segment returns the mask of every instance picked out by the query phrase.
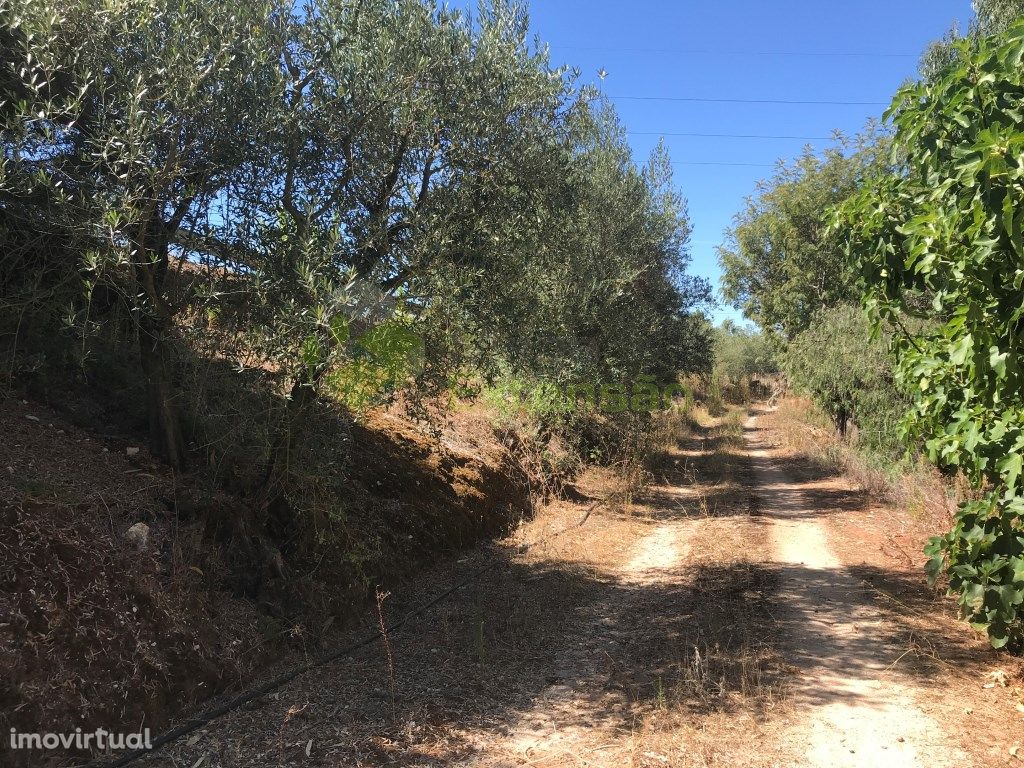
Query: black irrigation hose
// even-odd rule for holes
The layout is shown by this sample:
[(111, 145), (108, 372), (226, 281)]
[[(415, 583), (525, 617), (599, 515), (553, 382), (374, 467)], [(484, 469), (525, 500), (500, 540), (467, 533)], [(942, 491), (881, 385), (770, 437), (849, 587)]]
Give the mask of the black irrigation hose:
[[(384, 633), (378, 631), (354, 643), (330, 652), (314, 661), (293, 668), (256, 687), (252, 688), (225, 702), (169, 730), (152, 740), (150, 748), (130, 751), (108, 762), (106, 758), (98, 758), (78, 768), (120, 768), (157, 751), (163, 747), (199, 729), (222, 716), (279, 688), (303, 674), (352, 654), (382, 638)], [(415, 608), (385, 629), (389, 635), (399, 630), (410, 620), (446, 599), (459, 590), (478, 580), (480, 576), (496, 567), (501, 561), (493, 560), (448, 589)], [(596, 508), (606, 501), (608, 496), (593, 502), (579, 521), (537, 541), (519, 546), (518, 553), (522, 554), (539, 545), (563, 535), (569, 531), (583, 526)]]

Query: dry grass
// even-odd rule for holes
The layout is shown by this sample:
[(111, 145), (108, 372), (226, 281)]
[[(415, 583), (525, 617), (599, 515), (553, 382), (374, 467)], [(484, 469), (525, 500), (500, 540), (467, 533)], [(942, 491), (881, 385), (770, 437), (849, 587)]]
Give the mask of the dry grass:
[[(640, 538), (660, 522), (676, 520), (684, 529), (688, 555), (677, 569), (633, 599), (619, 624), (634, 628), (621, 651), (607, 660), (610, 678), (607, 690), (619, 692), (628, 702), (629, 739), (612, 739), (585, 758), (597, 765), (652, 766), (758, 765), (777, 716), (786, 706), (787, 668), (773, 639), (773, 621), (767, 606), (776, 586), (775, 574), (760, 564), (767, 558), (752, 497), (743, 430), (746, 410), (735, 406), (716, 418), (699, 406), (691, 411), (663, 415), (644, 454), (645, 484), (632, 486), (631, 496), (618, 495), (631, 485), (620, 469), (589, 470), (581, 479), (587, 496), (611, 492), (611, 502), (582, 529), (526, 556), (538, 566), (567, 566), (611, 579)], [(524, 538), (574, 520), (579, 504), (555, 504), (542, 511), (523, 532)], [(667, 504), (667, 493), (683, 488), (683, 501)]]
[(765, 635), (772, 622), (763, 604), (776, 587), (773, 573), (746, 559), (719, 564), (712, 561), (694, 568), (686, 585), (693, 605), (681, 605), (681, 615), (700, 620), (690, 629), (679, 627), (662, 638), (665, 653), (651, 656), (671, 659), (656, 681), (655, 710), (661, 714), (673, 712), (684, 721), (695, 721), (720, 712), (744, 712), (762, 718), (785, 702), (784, 668), (779, 652)]
[(838, 435), (829, 422), (807, 399), (792, 397), (781, 400), (777, 411), (762, 416), (763, 424), (781, 438), (781, 446), (790, 453), (801, 458), (814, 472), (844, 476), (873, 501), (901, 507), (934, 532), (948, 528), (957, 504), (971, 492), (961, 477), (950, 480), (941, 476), (935, 468), (922, 459), (910, 464), (879, 466)]
[(776, 575), (761, 564), (768, 559), (751, 491), (743, 434), (746, 409), (733, 407), (717, 418), (699, 407), (692, 415), (692, 428), (676, 450), (676, 458), (687, 459), (682, 472), (693, 499), (687, 521), (690, 556), (681, 574), (671, 622), (663, 617), (660, 635), (641, 656), (662, 661), (656, 669), (655, 694), (638, 719), (628, 765), (643, 767), (666, 765), (685, 767), (732, 765), (756, 766), (776, 764), (777, 759), (765, 753), (764, 744), (772, 742), (773, 723), (787, 705), (786, 682), (789, 671), (775, 642), (774, 621), (767, 606), (776, 586)]

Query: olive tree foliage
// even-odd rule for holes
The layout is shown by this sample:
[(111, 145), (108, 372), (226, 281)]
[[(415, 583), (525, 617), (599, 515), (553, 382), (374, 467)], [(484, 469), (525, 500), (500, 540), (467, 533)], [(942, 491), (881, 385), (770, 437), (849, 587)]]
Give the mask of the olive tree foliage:
[[(160, 0), (129, 0), (115, 4), (102, 0), (0, 4), (5, 33), (4, 160), (2, 180), (6, 226), (16, 231), (33, 218), (45, 228), (48, 218), (64, 222), (75, 245), (63, 253), (42, 253), (30, 235), (12, 237), (14, 249), (25, 259), (47, 262), (45, 270), (82, 275), (87, 301), (69, 310), (89, 324), (89, 294), (100, 286), (115, 291), (124, 304), (137, 340), (141, 369), (146, 381), (153, 450), (180, 468), (185, 450), (173, 390), (171, 337), (176, 334), (175, 319), (188, 302), (169, 290), (172, 242), (177, 231), (205, 217), (251, 149), (256, 125), (249, 119), (265, 105), (262, 79), (274, 60), (249, 33), (250, 24), (260, 23), (270, 9), (255, 2), (232, 16), (197, 2), (184, 12), (181, 5)], [(12, 259), (6, 266), (15, 275), (21, 265)]]
[(748, 199), (744, 210), (736, 215), (725, 244), (717, 250), (723, 271), (722, 290), (725, 299), (764, 330), (788, 340), (809, 327), (815, 313), (839, 303), (856, 300), (855, 287), (840, 240), (829, 236), (826, 211), (853, 193), (868, 170), (884, 162), (885, 131), (871, 125), (865, 133), (853, 139), (839, 137), (838, 143), (819, 155), (808, 147), (792, 164), (780, 164), (773, 178), (759, 183), (756, 195)]
[[(368, 403), (377, 392), (395, 389), (413, 372), (442, 385), (473, 339), (453, 337), (442, 321), (452, 303), (480, 304), (487, 298), (459, 275), (475, 257), (485, 273), (498, 264), (523, 264), (530, 255), (501, 242), (492, 254), (477, 250), (480, 230), (509, 228), (536, 205), (536, 198), (517, 194), (557, 144), (559, 114), (567, 95), (565, 79), (526, 45), (527, 21), (519, 9), (499, 3), (486, 8), (473, 26), (459, 14), (418, 2), (308, 4), (302, 16), (289, 18), (277, 117), (268, 129), (271, 150), (253, 178), (243, 178), (231, 205), (230, 220), (259, 235), (240, 257), (251, 278), (253, 300), (245, 306), (244, 325), (259, 332), (255, 360), (272, 360), (291, 382), (289, 404), (295, 413), (315, 397), (329, 395), (355, 407)], [(289, 450), (295, 425), (290, 423), (275, 444), (267, 475)], [(487, 292), (492, 298), (508, 288), (492, 282)]]
[(1024, 391), (1021, 356), (1024, 325), (1024, 117), (1024, 22), (999, 35), (957, 42), (955, 63), (934, 78), (902, 88), (889, 111), (895, 127), (894, 155), (901, 172), (880, 176), (844, 206), (836, 220), (864, 284), (868, 309), (876, 319), (904, 329), (914, 317), (928, 318), (922, 330), (894, 336), (900, 377), (914, 394), (913, 407), (905, 423), (908, 438), (923, 442), (932, 461), (951, 471), (961, 470), (973, 481), (979, 495), (959, 508), (954, 529), (929, 545), (931, 576), (946, 574), (964, 617), (987, 632), (994, 646), (1020, 646), (1024, 638)]
[(707, 283), (687, 275), (689, 225), (684, 202), (672, 186), (671, 165), (658, 150), (642, 169), (634, 165), (622, 127), (608, 105), (584, 96), (566, 110), (557, 140), (540, 145), (525, 175), (510, 182), (504, 216), (463, 219), (460, 241), (473, 244), (433, 273), (435, 280), (448, 280), (447, 291), (460, 297), (430, 310), (438, 323), (471, 338), (470, 351), (474, 368), (488, 377), (511, 375), (556, 384), (615, 380), (645, 375), (673, 379), (680, 371), (706, 368), (711, 357), (707, 325), (697, 310), (710, 299)]
[(779, 370), (777, 344), (773, 338), (762, 331), (739, 325), (727, 319), (715, 331), (714, 340), (715, 370), (732, 382), (741, 382), (754, 376), (776, 374)]
[[(234, 204), (233, 217), (276, 222), (265, 230), (253, 265), (266, 280), (264, 294), (285, 319), (270, 326), (267, 337), (304, 372), (293, 378), (314, 385), (331, 369), (332, 356), (345, 355), (350, 323), (373, 317), (372, 307), (392, 307), (411, 320), (429, 317), (435, 305), (453, 297), (448, 274), (467, 264), (475, 234), (467, 229), (507, 226), (530, 211), (534, 200), (514, 196), (556, 143), (558, 113), (566, 96), (564, 80), (525, 45), (526, 21), (519, 10), (499, 4), (487, 10), (474, 30), (460, 15), (416, 2), (313, 5), (295, 25), (294, 44), (286, 48), (282, 114), (276, 144), (252, 189), (243, 188)], [(493, 257), (523, 262), (523, 255), (505, 247)], [(307, 325), (285, 327), (300, 315)]]
[(655, 149), (644, 168), (633, 165), (623, 129), (606, 103), (595, 108), (578, 109), (569, 123), (574, 146), (560, 194), (573, 198), (572, 217), (560, 211), (548, 225), (556, 228), (543, 238), (545, 275), (539, 275), (546, 327), (535, 336), (536, 349), (531, 354), (537, 375), (558, 381), (623, 379), (646, 375), (668, 381), (681, 371), (704, 369), (711, 363), (708, 324), (693, 310), (710, 300), (707, 282), (686, 274), (690, 228), (685, 203), (673, 187), (671, 164), (663, 146)]
[(191, 359), (218, 360), (262, 372), (288, 408), (267, 455), (266, 479), (275, 478), (296, 437), (295, 416), (319, 397), (356, 407), (417, 377), (422, 386), (442, 386), (461, 368), (526, 371), (543, 377), (670, 372), (707, 363), (709, 336), (697, 310), (708, 288), (686, 275), (688, 223), (663, 153), (638, 170), (610, 108), (575, 90), (572, 73), (554, 68), (529, 39), (526, 12), (507, 0), (484, 1), (473, 18), (428, 0), (311, 0), (300, 9), (285, 0), (261, 0), (236, 6), (194, 0), (0, 0), (0, 113), (3, 153), (0, 159), (0, 279), (4, 282), (3, 331), (10, 345), (23, 344), (23, 326), (52, 327), (76, 334), (79, 364), (87, 368), (93, 343), (128, 338), (147, 389), (152, 450), (180, 468), (190, 453), (180, 413), (190, 396), (181, 374)]

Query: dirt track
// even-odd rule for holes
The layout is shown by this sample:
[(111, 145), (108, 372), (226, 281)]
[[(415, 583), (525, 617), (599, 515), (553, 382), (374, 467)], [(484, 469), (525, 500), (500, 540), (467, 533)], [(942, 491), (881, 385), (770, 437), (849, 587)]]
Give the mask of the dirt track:
[(770, 532), (775, 564), (783, 574), (777, 596), (785, 654), (798, 669), (797, 678), (791, 685), (795, 724), (784, 739), (801, 758), (796, 764), (828, 768), (869, 765), (903, 768), (962, 765), (967, 756), (949, 746), (939, 725), (923, 711), (914, 682), (891, 669), (900, 652), (887, 635), (884, 616), (873, 604), (860, 580), (850, 573), (831, 549), (827, 532), (802, 483), (794, 481), (775, 461), (757, 433), (755, 416), (746, 421), (747, 440), (763, 514), (771, 520)]
[(388, 604), (394, 615), (494, 557), (501, 562), (487, 577), (422, 618), (413, 630), (389, 639), (393, 669), (379, 646), (295, 682), (268, 699), (222, 719), (185, 742), (140, 763), (151, 768), (263, 766), (587, 766), (902, 767), (986, 764), (997, 748), (987, 747), (986, 759), (964, 753), (952, 735), (954, 713), (992, 704), (949, 700), (953, 680), (908, 660), (897, 615), (876, 602), (860, 571), (842, 560), (835, 524), (854, 514), (832, 503), (849, 492), (836, 477), (794, 478), (784, 455), (751, 417), (740, 434), (714, 427), (681, 443), (669, 457), (663, 479), (627, 508), (600, 511), (580, 530), (524, 555), (518, 546), (568, 526), (597, 493), (554, 506), (503, 543), (437, 569)]

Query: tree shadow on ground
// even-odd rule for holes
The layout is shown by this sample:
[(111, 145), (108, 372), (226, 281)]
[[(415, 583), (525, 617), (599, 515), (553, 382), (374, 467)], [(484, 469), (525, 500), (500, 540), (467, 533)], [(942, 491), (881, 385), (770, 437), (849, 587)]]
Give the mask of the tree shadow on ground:
[[(488, 564), (493, 567), (442, 602), (409, 620), (400, 632), (289, 684), (283, 689), (213, 723), (194, 743), (180, 743), (139, 763), (150, 768), (191, 767), (277, 766), (294, 761), (313, 766), (444, 766), (477, 759), (480, 750), (503, 738), (508, 744), (529, 745), (549, 734), (583, 727), (626, 736), (648, 713), (668, 709), (696, 723), (716, 714), (741, 711), (763, 718), (766, 703), (788, 697), (794, 706), (812, 708), (841, 703), (880, 708), (890, 702), (888, 686), (852, 687), (835, 682), (837, 678), (902, 681), (939, 692), (950, 665), (977, 669), (991, 654), (967, 632), (926, 618), (936, 613), (935, 595), (917, 573), (871, 566), (831, 569), (718, 557), (663, 572), (655, 581), (639, 580), (556, 560), (530, 559), (510, 547), (494, 546), (434, 568), (383, 605), (384, 620), (394, 620)], [(749, 459), (728, 451), (730, 465), (715, 467), (716, 457), (689, 456), (704, 463), (693, 469), (707, 483), (705, 523), (731, 516), (747, 516), (753, 537), (774, 517), (796, 520), (825, 517), (838, 510), (856, 508), (857, 494), (828, 484), (838, 474), (809, 460), (792, 483), (792, 459), (754, 453)], [(654, 489), (642, 497), (655, 521), (695, 521), (691, 500), (670, 489)], [(380, 617), (370, 611), (359, 632), (371, 632)], [(509, 754), (508, 765), (523, 761), (523, 754)], [(595, 516), (623, 514), (601, 508)]]
[[(351, 616), (356, 621), (372, 603), (374, 585), (395, 583), (484, 539), (503, 535), (532, 514), (527, 475), (502, 449), (489, 424), (460, 424), (460, 435), (480, 444), (456, 447), (409, 418), (373, 413), (358, 421), (335, 403), (315, 398), (296, 419), (301, 426), (275, 483), (266, 483), (269, 454), (290, 413), (287, 399), (265, 371), (249, 369), (240, 374), (228, 360), (194, 360), (182, 367), (205, 384), (187, 411), (194, 460), (189, 473), (174, 473), (146, 451), (143, 387), (122, 358), (113, 358), (95, 377), (49, 376), (28, 391), (60, 408), (5, 398), (0, 416), (5, 442), (1, 516), (18, 522), (4, 526), (16, 556), (0, 556), (10, 578), (0, 588), (0, 655), (6, 678), (0, 682), (0, 728), (17, 727), (19, 732), (68, 732), (144, 722), (155, 732), (215, 694), (238, 689), (279, 659), (317, 652)], [(8, 756), (0, 743), (0, 766), (51, 763), (46, 754)], [(123, 532), (144, 523), (148, 544), (136, 549)]]
[[(649, 508), (649, 517), (658, 520), (695, 517), (763, 516), (807, 519), (828, 517), (836, 512), (862, 510), (870, 500), (867, 491), (848, 487), (840, 481), (843, 475), (840, 469), (812, 456), (804, 454), (788, 455), (762, 454), (742, 452), (734, 437), (704, 437), (696, 436), (680, 442), (682, 453), (667, 457), (659, 465), (656, 475), (660, 481), (635, 496), (635, 503)], [(744, 427), (755, 450), (767, 447), (756, 436), (760, 430), (756, 427)], [(714, 444), (713, 453), (693, 453), (692, 446), (709, 442)], [(760, 497), (766, 493), (771, 495), (772, 505), (765, 505)], [(755, 478), (775, 478), (781, 482), (759, 482)]]
[[(935, 664), (975, 662), (984, 655), (966, 633), (954, 636), (914, 621), (913, 612), (934, 611), (933, 598), (918, 578), (896, 571), (873, 568), (822, 570), (796, 565), (742, 562), (679, 567), (654, 583), (635, 582), (555, 561), (523, 562), (510, 549), (496, 548), (435, 572), (418, 591), (388, 605), (387, 616), (401, 616), (425, 594), (497, 557), (501, 562), (482, 577), (412, 621), (401, 632), (290, 684), (279, 692), (214, 723), (194, 745), (180, 744), (141, 763), (149, 767), (189, 766), (206, 755), (206, 766), (277, 766), (295, 757), (310, 765), (446, 765), (472, 757), (481, 746), (510, 735), (525, 738), (582, 726), (627, 734), (636, 717), (669, 707), (694, 718), (741, 709), (758, 715), (761, 701), (783, 696), (795, 672), (811, 680), (825, 673), (858, 678), (892, 674), (922, 687), (942, 686)], [(884, 686), (865, 693), (825, 685), (800, 687), (798, 706), (815, 707), (839, 702), (882, 707), (888, 694)], [(907, 654), (906, 636), (912, 631), (937, 657)], [(852, 621), (858, 629), (842, 635), (821, 631), (830, 620)], [(883, 584), (900, 602), (880, 601), (870, 584)], [(302, 753), (313, 739), (308, 760)]]

